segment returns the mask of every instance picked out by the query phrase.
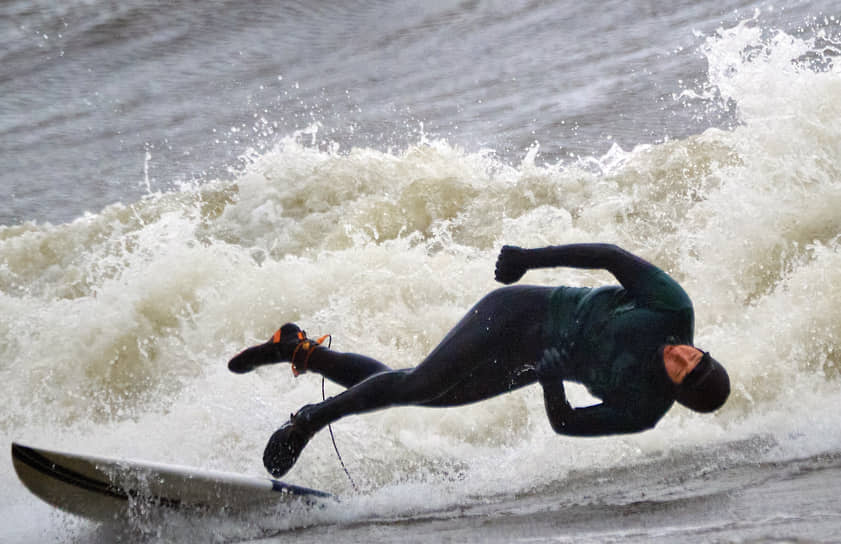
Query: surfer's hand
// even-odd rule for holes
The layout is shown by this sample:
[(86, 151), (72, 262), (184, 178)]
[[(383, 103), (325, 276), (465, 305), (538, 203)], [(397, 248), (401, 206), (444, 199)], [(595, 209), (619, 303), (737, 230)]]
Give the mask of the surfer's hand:
[(495, 274), (495, 279), (504, 284), (510, 284), (516, 282), (525, 274), (528, 269), (527, 262), (527, 250), (516, 246), (506, 245), (502, 247), (496, 263)]
[(549, 381), (558, 381), (567, 377), (566, 365), (567, 355), (566, 350), (558, 350), (555, 346), (544, 350), (542, 358), (538, 362), (535, 369), (539, 380), (541, 383)]

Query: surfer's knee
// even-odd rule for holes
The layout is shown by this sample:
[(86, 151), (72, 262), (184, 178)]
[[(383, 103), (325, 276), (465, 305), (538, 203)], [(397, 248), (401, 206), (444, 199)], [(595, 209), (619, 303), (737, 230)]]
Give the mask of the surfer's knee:
[[(383, 372), (375, 376), (376, 387), (368, 388), (355, 392), (361, 394), (380, 405), (392, 405), (413, 404), (426, 400), (430, 395), (424, 372), (417, 372), (417, 368), (408, 368)], [(367, 406), (368, 402), (360, 397), (355, 404)]]
[(392, 385), (392, 390), (399, 393), (402, 403), (413, 404), (421, 404), (437, 398), (448, 390), (453, 384), (444, 376), (434, 373), (430, 373), (427, 369), (417, 367), (413, 369), (407, 369), (394, 377), (395, 381)]

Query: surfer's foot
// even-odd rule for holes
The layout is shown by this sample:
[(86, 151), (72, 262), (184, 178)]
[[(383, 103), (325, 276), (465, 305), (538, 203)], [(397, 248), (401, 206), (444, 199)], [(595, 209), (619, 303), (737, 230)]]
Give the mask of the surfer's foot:
[(309, 427), (307, 415), (309, 406), (303, 408), (298, 413), (291, 416), (289, 421), (279, 428), (270, 438), (264, 451), (263, 460), (265, 466), (272, 476), (279, 478), (286, 474), (294, 465), (303, 449), (316, 432)]
[[(297, 374), (305, 370), (310, 355), (321, 343), (307, 339), (306, 334), (294, 323), (287, 323), (275, 332), (271, 339), (266, 343), (248, 348), (237, 355), (229, 361), (228, 366), (229, 370), (235, 373), (248, 373), (259, 366), (281, 362), (293, 362), (293, 371)], [(304, 361), (303, 369), (294, 368), (296, 362), (300, 365)]]

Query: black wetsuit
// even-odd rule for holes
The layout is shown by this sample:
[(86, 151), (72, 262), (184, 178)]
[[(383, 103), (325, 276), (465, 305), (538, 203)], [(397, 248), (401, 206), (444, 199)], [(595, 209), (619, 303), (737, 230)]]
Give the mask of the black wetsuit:
[[(494, 290), (473, 307), (419, 366), (409, 369), (393, 370), (380, 362), (362, 355), (324, 350), (315, 351), (309, 367), (350, 389), (337, 396), (307, 407), (307, 417), (317, 429), (348, 414), (365, 412), (393, 405), (453, 406), (479, 401), (539, 381), (544, 388), (548, 415), (556, 432), (574, 435), (600, 435), (640, 431), (652, 427), (674, 402), (674, 388), (664, 368), (661, 349), (666, 344), (692, 344), (694, 317), (691, 301), (681, 287), (659, 268), (615, 246), (606, 244), (576, 244), (523, 251), (523, 269), (560, 266), (609, 270), (622, 285), (594, 288), (515, 286)], [(596, 406), (571, 409), (564, 394), (562, 380), (579, 382), (603, 402)], [(535, 369), (546, 349), (554, 348), (563, 354), (563, 370), (554, 376), (539, 376)]]

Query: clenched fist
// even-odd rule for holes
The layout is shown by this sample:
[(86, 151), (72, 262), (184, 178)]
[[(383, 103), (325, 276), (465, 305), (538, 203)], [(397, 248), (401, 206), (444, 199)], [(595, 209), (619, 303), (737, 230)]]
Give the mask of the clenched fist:
[(527, 262), (527, 250), (516, 246), (506, 245), (502, 247), (496, 263), (495, 274), (495, 279), (504, 284), (509, 284), (517, 282), (524, 275), (528, 269)]

